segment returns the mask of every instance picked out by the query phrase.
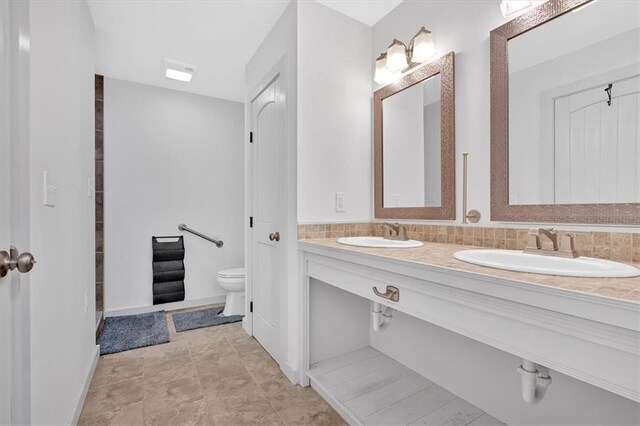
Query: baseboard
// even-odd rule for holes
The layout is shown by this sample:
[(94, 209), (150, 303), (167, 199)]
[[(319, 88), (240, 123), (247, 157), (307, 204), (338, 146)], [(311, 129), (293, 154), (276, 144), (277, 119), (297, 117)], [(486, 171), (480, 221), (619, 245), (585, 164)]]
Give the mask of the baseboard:
[(280, 366), (280, 368), (283, 373), (292, 384), (298, 384), (298, 380), (297, 379), (298, 377), (297, 370), (291, 367), (288, 362), (283, 362)]
[(81, 394), (73, 416), (71, 424), (76, 425), (78, 424), (81, 415), (85, 400), (89, 390), (95, 371), (99, 359), (100, 351), (99, 345), (95, 345), (95, 353), (92, 361), (89, 367), (89, 369), (85, 377), (85, 380)]
[(221, 295), (219, 296), (214, 296), (205, 298), (188, 300), (163, 304), (127, 308), (105, 311), (105, 317), (119, 316), (124, 315), (132, 315), (153, 312), (165, 310), (168, 311), (189, 308), (207, 305), (224, 303), (226, 299), (226, 295)]

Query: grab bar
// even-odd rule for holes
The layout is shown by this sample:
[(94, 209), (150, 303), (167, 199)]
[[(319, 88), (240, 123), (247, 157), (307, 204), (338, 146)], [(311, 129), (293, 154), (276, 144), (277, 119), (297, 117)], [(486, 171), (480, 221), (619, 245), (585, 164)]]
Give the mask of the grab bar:
[(213, 243), (219, 248), (223, 246), (223, 241), (209, 237), (203, 234), (189, 228), (184, 224), (179, 224), (178, 227), (179, 230), (188, 232), (198, 236)]

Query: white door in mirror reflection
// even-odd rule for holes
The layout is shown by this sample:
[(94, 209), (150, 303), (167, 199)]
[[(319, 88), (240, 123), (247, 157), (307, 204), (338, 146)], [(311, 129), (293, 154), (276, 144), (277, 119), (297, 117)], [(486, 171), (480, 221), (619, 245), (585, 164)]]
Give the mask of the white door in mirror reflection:
[[(638, 92), (640, 69), (640, 1), (600, 1), (589, 3), (588, 7), (561, 16), (509, 40), (508, 45), (509, 85), (508, 89), (509, 173), (509, 204), (524, 204), (640, 203), (640, 146)], [(613, 84), (611, 106), (605, 90), (609, 84)]]
[[(640, 201), (640, 74), (611, 83), (611, 89), (607, 83), (591, 88), (577, 91), (555, 99), (555, 202), (560, 204), (591, 203), (628, 203)], [(610, 100), (607, 92), (611, 93)]]
[(383, 207), (439, 207), (441, 203), (441, 107), (440, 100), (441, 90), (440, 73), (383, 100)]

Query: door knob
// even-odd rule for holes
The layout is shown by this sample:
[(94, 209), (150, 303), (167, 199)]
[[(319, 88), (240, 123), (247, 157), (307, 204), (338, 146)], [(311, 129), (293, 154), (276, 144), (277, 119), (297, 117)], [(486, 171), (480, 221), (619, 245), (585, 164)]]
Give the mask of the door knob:
[(0, 277), (6, 276), (9, 271), (16, 269), (22, 273), (26, 273), (33, 269), (33, 267), (36, 262), (33, 255), (27, 252), (18, 255), (18, 251), (15, 247), (11, 247), (9, 254), (5, 251), (0, 251)]
[(280, 236), (279, 232), (274, 232), (276, 233), (271, 233), (269, 236), (269, 240), (272, 241), (280, 241)]

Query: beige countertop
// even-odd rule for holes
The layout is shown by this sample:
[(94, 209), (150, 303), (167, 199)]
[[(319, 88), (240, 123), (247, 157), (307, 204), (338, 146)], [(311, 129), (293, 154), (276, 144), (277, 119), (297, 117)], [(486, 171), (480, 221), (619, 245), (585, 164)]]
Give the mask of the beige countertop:
[[(620, 300), (640, 303), (640, 277), (628, 278), (589, 278), (557, 276), (509, 271), (480, 266), (457, 260), (452, 256), (456, 251), (474, 249), (481, 249), (481, 247), (475, 247), (450, 244), (424, 242), (424, 246), (418, 248), (404, 249), (389, 249), (349, 246), (337, 243), (336, 239), (306, 239), (298, 241), (345, 251), (359, 253), (437, 267), (440, 267), (511, 280), (530, 284), (550, 287)], [(640, 264), (636, 263), (629, 263), (639, 268)]]

